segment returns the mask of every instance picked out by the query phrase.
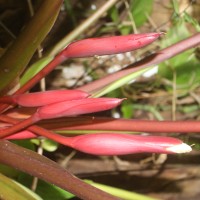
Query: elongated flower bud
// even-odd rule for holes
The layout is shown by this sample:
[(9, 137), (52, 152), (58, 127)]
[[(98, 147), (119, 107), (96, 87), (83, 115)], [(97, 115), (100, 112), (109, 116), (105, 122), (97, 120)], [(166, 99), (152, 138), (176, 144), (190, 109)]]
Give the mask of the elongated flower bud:
[[(123, 155), (139, 153), (163, 153), (167, 154), (180, 153), (186, 153), (192, 150), (190, 146), (184, 143), (180, 140), (172, 137), (152, 136), (131, 135), (127, 134), (109, 133), (104, 133), (100, 134), (91, 134), (72, 137), (65, 137), (57, 135), (58, 136), (53, 136), (55, 140), (60, 143), (71, 147), (82, 152), (95, 155), (105, 155), (107, 156), (112, 155)], [(37, 137), (35, 134), (27, 130), (25, 130), (10, 136), (5, 137), (4, 139), (10, 139), (8, 140), (17, 139), (28, 139), (32, 138)]]
[(132, 34), (124, 36), (114, 36), (110, 37), (94, 38), (90, 38), (77, 41), (70, 44), (62, 51), (60, 55), (62, 55), (66, 57), (74, 58), (79, 57), (89, 57), (97, 55), (99, 56), (102, 55), (106, 55), (122, 53), (135, 50), (143, 47), (151, 43), (156, 40), (159, 36), (163, 34), (164, 33), (147, 33), (143, 34)]
[(101, 134), (93, 134), (83, 135), (72, 138), (71, 147), (75, 149), (89, 154), (98, 155), (121, 155), (139, 153), (147, 152), (154, 153), (184, 153), (192, 151), (191, 147), (184, 143), (180, 140), (175, 138), (170, 137), (154, 136), (142, 136), (138, 135), (107, 133)]
[(12, 140), (18, 140), (29, 139), (37, 137), (37, 135), (36, 135), (30, 131), (26, 130), (22, 131), (21, 131), (12, 135), (6, 137), (3, 139)]
[(89, 95), (89, 94), (80, 90), (53, 90), (51, 91), (39, 92), (23, 94), (10, 96), (1, 97), (0, 100), (0, 102), (16, 103), (19, 105), (26, 107), (37, 107), (46, 105), (58, 102), (72, 100), (87, 98)]
[(102, 111), (106, 110), (111, 109), (119, 105), (123, 100), (124, 99), (110, 98), (89, 98), (87, 99), (75, 100), (63, 102), (56, 103), (48, 105), (45, 106), (38, 109), (33, 118), (37, 121), (37, 120), (46, 119), (56, 118), (60, 117), (73, 116), (77, 115), (90, 113)]

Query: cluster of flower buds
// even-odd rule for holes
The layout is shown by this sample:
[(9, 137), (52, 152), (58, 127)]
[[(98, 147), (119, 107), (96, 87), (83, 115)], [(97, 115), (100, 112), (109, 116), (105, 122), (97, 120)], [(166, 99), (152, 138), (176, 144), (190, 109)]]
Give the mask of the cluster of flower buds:
[[(86, 98), (89, 94), (79, 91), (74, 90), (74, 91), (67, 90), (66, 92), (62, 91), (64, 94), (63, 98), (59, 97), (57, 102), (52, 103), (54, 99), (54, 96), (60, 95), (60, 91), (40, 92), (35, 94), (33, 93), (17, 95), (17, 98), (14, 96), (5, 97), (13, 100), (20, 105), (26, 105), (29, 107), (33, 106), (34, 108), (37, 104), (38, 107), (35, 113), (25, 120), (22, 121), (9, 128), (0, 131), (0, 136), (3, 137), (10, 135), (23, 129), (41, 120), (72, 116), (77, 116), (77, 115), (90, 113), (108, 110), (113, 108), (119, 105), (124, 99), (112, 98)], [(35, 102), (38, 100), (32, 98), (36, 96), (39, 99), (41, 99), (41, 102)], [(50, 98), (45, 100), (45, 93)], [(73, 93), (73, 96), (70, 96), (71, 93)], [(75, 95), (77, 91), (77, 96)], [(69, 95), (65, 95), (68, 93)], [(46, 105), (43, 104), (46, 103)]]
[[(102, 133), (100, 134), (89, 134), (72, 137), (62, 137), (62, 143), (67, 145), (79, 151), (95, 155), (122, 155), (127, 154), (147, 152), (156, 153), (185, 153), (191, 151), (191, 147), (184, 143), (180, 140), (175, 138), (168, 137), (135, 135), (114, 133)], [(33, 107), (37, 106), (39, 107), (33, 116), (31, 117), (34, 122), (41, 120), (62, 117), (71, 116), (101, 111), (110, 109), (115, 107), (121, 103), (123, 99), (111, 98), (86, 98), (90, 95), (81, 91), (71, 90), (73, 91), (68, 90), (64, 91), (53, 91), (34, 93), (24, 94), (15, 96), (11, 96), (8, 98), (13, 99), (14, 103), (19, 103), (19, 105)], [(36, 137), (36, 135), (29, 130), (25, 130), (20, 132), (4, 138), (7, 139), (24, 139)]]
[[(110, 98), (87, 98), (91, 95), (87, 93), (79, 90), (63, 90), (57, 91), (40, 92), (34, 93), (13, 95), (0, 98), (0, 103), (17, 104), (26, 107), (38, 107), (36, 112), (29, 118), (7, 129), (0, 130), (0, 134), (6, 139), (23, 139), (36, 137), (35, 133), (28, 130), (21, 130), (41, 120), (55, 118), (72, 116), (108, 110), (118, 106), (124, 99)], [(90, 134), (71, 137), (65, 137), (58, 135), (57, 137), (62, 137), (63, 141), (59, 140), (63, 144), (65, 144), (77, 150), (87, 153), (97, 155), (120, 155), (145, 152), (164, 153), (183, 153), (191, 151), (191, 147), (187, 145), (178, 139), (169, 137), (149, 136), (145, 136), (114, 133), (104, 133), (100, 134)], [(118, 36), (99, 38), (93, 38), (77, 41), (70, 44), (49, 64), (45, 70), (44, 75), (55, 67), (59, 63), (67, 58), (88, 57), (98, 55), (97, 56), (121, 53), (134, 50), (140, 48), (149, 44), (156, 40), (162, 33), (146, 33), (144, 34), (133, 34), (125, 36)]]

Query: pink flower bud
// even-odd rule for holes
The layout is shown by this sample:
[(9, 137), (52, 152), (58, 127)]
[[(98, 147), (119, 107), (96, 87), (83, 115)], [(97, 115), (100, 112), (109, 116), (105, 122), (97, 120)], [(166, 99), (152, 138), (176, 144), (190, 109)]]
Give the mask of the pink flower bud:
[(124, 36), (114, 36), (110, 37), (94, 38), (85, 39), (71, 43), (59, 54), (68, 57), (73, 58), (80, 57), (88, 57), (98, 55), (106, 55), (122, 53), (135, 50), (143, 47), (151, 43), (156, 40), (159, 36), (163, 34), (164, 33), (147, 33), (143, 34), (132, 34)]
[(121, 155), (146, 152), (153, 153), (184, 153), (192, 151), (191, 147), (184, 143), (180, 140), (172, 137), (152, 136), (131, 135), (129, 134), (104, 133), (102, 134), (91, 134), (78, 136), (71, 139), (71, 147), (75, 149), (89, 154), (98, 155)]
[(48, 119), (61, 117), (72, 116), (102, 111), (106, 110), (111, 109), (119, 105), (123, 100), (124, 99), (110, 98), (89, 98), (87, 99), (75, 100), (63, 102), (56, 103), (44, 106), (38, 109), (36, 113), (34, 114), (33, 119), (36, 121), (43, 119)]
[(58, 102), (72, 100), (87, 98), (89, 95), (88, 93), (78, 90), (53, 90), (51, 91), (39, 92), (23, 94), (10, 96), (7, 96), (0, 98), (0, 102), (5, 101), (13, 103), (17, 103), (19, 105), (26, 107), (35, 107), (42, 106)]

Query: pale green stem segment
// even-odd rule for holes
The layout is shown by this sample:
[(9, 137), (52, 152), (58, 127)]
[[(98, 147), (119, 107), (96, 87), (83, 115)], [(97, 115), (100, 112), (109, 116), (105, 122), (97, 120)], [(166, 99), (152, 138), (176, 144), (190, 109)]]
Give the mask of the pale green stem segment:
[(133, 192), (132, 192), (125, 190), (109, 186), (97, 183), (90, 181), (89, 183), (93, 186), (99, 189), (101, 189), (101, 190), (113, 195), (114, 196), (116, 196), (122, 199), (129, 200), (159, 200), (155, 198), (154, 198), (144, 195)]
[(92, 97), (99, 97), (104, 95), (124, 85), (125, 84), (126, 84), (140, 76), (145, 72), (152, 68), (153, 67), (149, 67), (144, 69), (143, 69), (132, 73), (121, 78), (104, 87), (103, 89), (99, 90), (98, 91), (93, 93)]

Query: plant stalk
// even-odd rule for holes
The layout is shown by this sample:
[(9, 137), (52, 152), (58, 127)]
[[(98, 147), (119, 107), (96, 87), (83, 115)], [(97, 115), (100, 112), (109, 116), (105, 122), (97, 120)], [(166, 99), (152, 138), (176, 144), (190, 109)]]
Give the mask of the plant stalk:
[[(29, 90), (30, 89), (44, 77), (48, 74), (58, 65), (66, 60), (67, 60), (67, 58), (63, 56), (58, 54), (49, 64), (33, 77), (25, 84), (18, 90), (13, 94), (22, 94)], [(1, 104), (0, 107), (0, 111), (2, 111), (8, 107), (10, 105), (6, 104)]]
[[(34, 125), (27, 127), (28, 130), (40, 136), (43, 136), (50, 139), (55, 141), (59, 143), (67, 146), (71, 146), (71, 140), (70, 136), (69, 138), (55, 133), (51, 131), (49, 131), (45, 129), (35, 125)], [(0, 118), (0, 120), (9, 123), (14, 124), (14, 126), (10, 128), (4, 130), (0, 132), (0, 138), (3, 138), (11, 135), (18, 131), (13, 132), (15, 126), (16, 128), (21, 127), (21, 123), (17, 120), (13, 118), (3, 115), (1, 115)], [(28, 118), (28, 120), (27, 125), (29, 121), (30, 122), (32, 122), (32, 120), (30, 121), (30, 118)], [(11, 132), (10, 129), (12, 128), (13, 128)], [(24, 121), (26, 121), (25, 119)]]
[(122, 131), (137, 132), (158, 133), (189, 133), (187, 134), (194, 133), (200, 133), (200, 121), (168, 121), (146, 120), (123, 119), (105, 118), (107, 117), (77, 117), (75, 118), (65, 118), (60, 121), (57, 120), (53, 121), (53, 120), (41, 122), (40, 126), (54, 130), (91, 130)]
[(96, 188), (82, 181), (70, 173), (65, 169), (61, 167), (56, 163), (47, 158), (27, 149), (16, 145), (6, 140), (0, 140), (0, 163), (16, 168), (24, 172), (56, 185), (61, 188), (74, 194), (81, 199), (88, 200), (94, 199), (97, 200), (119, 200), (119, 198), (115, 197)]

